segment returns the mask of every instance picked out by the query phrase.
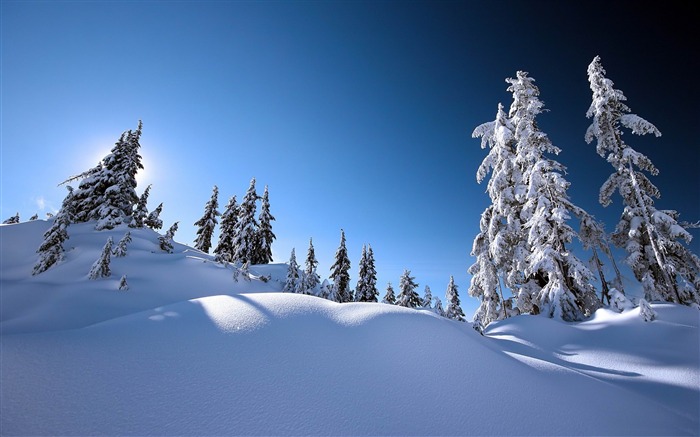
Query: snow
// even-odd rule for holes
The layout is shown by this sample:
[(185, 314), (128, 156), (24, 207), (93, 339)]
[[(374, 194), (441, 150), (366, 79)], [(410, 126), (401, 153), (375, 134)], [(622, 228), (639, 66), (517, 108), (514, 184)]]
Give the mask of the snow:
[[(31, 275), (37, 249), (50, 222), (40, 220), (0, 227), (1, 345), (0, 435), (642, 435), (697, 435), (700, 431), (700, 350), (698, 309), (670, 304), (651, 304), (657, 319), (645, 323), (637, 308), (618, 312), (601, 308), (586, 322), (566, 323), (539, 316), (518, 316), (488, 325), (482, 337), (467, 323), (444, 319), (430, 311), (377, 303), (337, 303), (312, 296), (282, 292), (287, 265), (250, 266), (253, 276), (270, 275), (270, 280), (233, 281), (233, 269), (213, 262), (214, 257), (175, 242), (172, 255), (160, 250), (155, 231), (118, 226), (111, 230), (96, 232), (93, 223), (70, 225), (64, 261), (36, 276)], [(125, 257), (111, 257), (111, 277), (90, 281), (86, 275), (109, 236), (118, 242), (128, 230), (133, 236)], [(120, 277), (128, 275), (129, 291), (118, 291)]]

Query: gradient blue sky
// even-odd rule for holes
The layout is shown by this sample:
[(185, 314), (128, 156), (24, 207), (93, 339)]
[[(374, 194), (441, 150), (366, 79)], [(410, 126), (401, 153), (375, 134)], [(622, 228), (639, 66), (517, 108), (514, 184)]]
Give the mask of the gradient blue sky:
[(625, 93), (632, 111), (657, 125), (664, 135), (660, 138), (626, 137), (629, 143), (650, 157), (662, 173), (654, 179), (663, 196), (657, 207), (678, 209), (685, 220), (700, 220), (700, 152), (698, 137), (697, 45), (693, 43), (694, 15), (687, 4), (642, 6), (637, 2), (472, 1), (450, 2), (374, 2), (2, 1), (1, 219), (19, 212), (23, 219), (57, 209), (66, 192), (59, 182), (92, 166), (109, 151), (121, 133), (143, 120), (142, 152), (146, 169), (140, 177), (139, 193), (151, 182), (150, 208), (164, 201), (164, 226), (180, 221), (176, 241), (192, 244), (203, 208), (215, 183), (220, 188), (220, 209), (232, 194), (241, 199), (252, 176), (257, 178), (259, 194), (268, 184), (276, 238), (273, 248), (275, 261), (286, 262), (293, 246), (301, 263), (313, 236), (321, 277), (327, 277), (343, 227), (346, 233), (354, 285), (362, 244), (373, 245), (381, 295), (390, 280), (396, 288), (403, 269), (411, 269), (422, 295), (425, 284), (442, 297), (451, 274), (455, 276), (468, 317), (478, 303), (467, 295), (469, 254), (481, 213), (490, 201), (474, 175), (485, 153), (470, 133), (477, 125), (494, 119), (498, 103), (511, 104), (504, 79), (523, 69), (535, 78), (549, 112), (539, 118), (540, 126), (563, 151), (558, 160), (568, 166), (572, 199), (614, 229), (622, 207), (619, 198), (605, 210), (597, 202), (597, 191), (612, 169), (582, 138), (590, 121), (585, 117), (591, 97), (585, 68), (599, 54), (610, 78)]

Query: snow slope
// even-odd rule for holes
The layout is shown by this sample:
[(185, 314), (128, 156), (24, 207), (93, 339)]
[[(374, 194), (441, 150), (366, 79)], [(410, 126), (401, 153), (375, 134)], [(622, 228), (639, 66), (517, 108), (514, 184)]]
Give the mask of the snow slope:
[[(490, 325), (482, 337), (468, 324), (447, 320), (428, 312), (375, 303), (338, 304), (310, 296), (280, 293), (286, 267), (281, 265), (260, 266), (255, 273), (272, 276), (270, 281), (232, 281), (231, 270), (212, 263), (209, 256), (180, 244), (173, 255), (158, 251), (156, 234), (147, 230), (132, 231), (134, 239), (125, 258), (112, 258), (112, 278), (89, 281), (86, 274), (110, 234), (117, 242), (127, 228), (95, 233), (89, 225), (71, 225), (65, 262), (33, 278), (30, 273), (46, 222), (1, 226), (1, 351), (0, 434), (5, 435), (638, 435), (699, 435), (700, 365), (697, 309), (665, 304), (654, 305), (659, 320), (645, 324), (636, 309), (620, 314), (601, 309), (589, 322), (564, 323), (541, 317), (521, 316)], [(116, 290), (122, 274), (128, 274), (129, 291)]]

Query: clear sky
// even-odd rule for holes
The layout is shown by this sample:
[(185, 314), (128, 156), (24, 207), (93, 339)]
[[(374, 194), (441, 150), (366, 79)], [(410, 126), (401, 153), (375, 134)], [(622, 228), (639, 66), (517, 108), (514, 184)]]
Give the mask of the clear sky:
[[(142, 151), (145, 167), (137, 191), (152, 183), (149, 206), (164, 202), (164, 226), (180, 221), (176, 241), (192, 244), (200, 216), (215, 184), (219, 186), (221, 211), (230, 195), (243, 196), (253, 176), (260, 194), (268, 184), (276, 238), (273, 248), (275, 262), (286, 262), (293, 247), (301, 264), (312, 236), (322, 278), (327, 277), (343, 228), (346, 234), (354, 287), (362, 244), (373, 245), (381, 296), (389, 280), (396, 288), (403, 269), (412, 270), (422, 295), (425, 284), (442, 297), (450, 276), (454, 274), (468, 317), (478, 303), (467, 295), (471, 245), (488, 198), (474, 173), (486, 153), (470, 134), (477, 125), (494, 119), (498, 102), (512, 103), (504, 79), (523, 69), (536, 79), (548, 112), (538, 119), (541, 128), (562, 151), (559, 160), (568, 166), (571, 198), (613, 230), (622, 208), (619, 197), (607, 209), (599, 206), (597, 191), (613, 169), (582, 139), (590, 121), (585, 117), (591, 98), (585, 68), (599, 54), (608, 76), (625, 94), (632, 111), (655, 124), (664, 135), (660, 138), (625, 137), (632, 146), (649, 156), (662, 173), (653, 179), (663, 193), (657, 207), (680, 210), (682, 220), (700, 220), (700, 149), (695, 129), (698, 123), (696, 16), (687, 3), (587, 2), (524, 1), (390, 2), (68, 1), (2, 1), (2, 66), (0, 219), (19, 213), (22, 219), (56, 210), (65, 194), (60, 182), (95, 165), (110, 150), (122, 132), (143, 121)], [(694, 231), (693, 250), (698, 253), (700, 233)]]

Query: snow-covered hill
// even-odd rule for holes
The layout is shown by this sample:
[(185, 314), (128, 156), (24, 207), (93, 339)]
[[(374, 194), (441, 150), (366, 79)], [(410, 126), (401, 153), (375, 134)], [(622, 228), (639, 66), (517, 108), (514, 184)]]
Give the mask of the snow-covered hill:
[[(574, 435), (697, 435), (700, 431), (700, 359), (697, 309), (667, 304), (653, 305), (658, 320), (644, 323), (635, 308), (620, 315), (604, 309), (584, 323), (564, 323), (538, 316), (522, 316), (491, 324), (482, 337), (467, 324), (441, 318), (430, 312), (374, 303), (339, 304), (310, 296), (280, 293), (286, 265), (252, 267), (253, 274), (271, 279), (233, 282), (231, 270), (212, 262), (210, 256), (180, 244), (171, 255), (159, 250), (155, 231), (134, 229), (126, 258), (112, 258), (110, 279), (89, 280), (87, 274), (109, 235), (117, 242), (129, 228), (95, 232), (90, 224), (71, 225), (65, 261), (37, 276), (30, 275), (47, 222), (39, 221), (1, 227), (1, 364), (1, 435)], [(129, 291), (118, 291), (121, 276), (127, 275)]]

